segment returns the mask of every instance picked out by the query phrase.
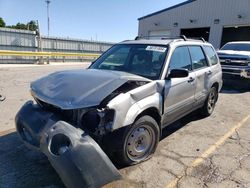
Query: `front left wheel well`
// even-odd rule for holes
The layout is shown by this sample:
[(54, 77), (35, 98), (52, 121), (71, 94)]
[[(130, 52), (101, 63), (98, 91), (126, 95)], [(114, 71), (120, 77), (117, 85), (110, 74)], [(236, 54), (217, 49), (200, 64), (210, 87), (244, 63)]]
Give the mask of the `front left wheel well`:
[(161, 116), (157, 108), (153, 107), (149, 108), (141, 112), (136, 119), (136, 120), (143, 116), (146, 116), (147, 115), (153, 118), (157, 123), (160, 129), (161, 127)]

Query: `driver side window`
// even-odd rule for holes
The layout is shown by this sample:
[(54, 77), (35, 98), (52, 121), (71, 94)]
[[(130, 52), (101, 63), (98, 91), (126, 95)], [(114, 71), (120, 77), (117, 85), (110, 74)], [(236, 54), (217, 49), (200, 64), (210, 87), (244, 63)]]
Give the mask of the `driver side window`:
[(191, 60), (188, 48), (187, 46), (183, 46), (181, 47), (177, 47), (174, 51), (172, 55), (170, 60), (169, 67), (170, 70), (177, 69), (184, 69), (191, 70), (192, 68), (191, 64)]

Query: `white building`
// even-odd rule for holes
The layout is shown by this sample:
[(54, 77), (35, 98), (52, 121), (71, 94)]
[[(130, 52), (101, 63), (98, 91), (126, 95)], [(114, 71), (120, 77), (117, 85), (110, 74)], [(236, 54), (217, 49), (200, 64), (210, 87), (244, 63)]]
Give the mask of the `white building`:
[(202, 37), (211, 43), (217, 48), (230, 41), (245, 40), (250, 40), (250, 0), (189, 0), (182, 3), (142, 17), (138, 19), (139, 21), (139, 36), (152, 36), (156, 35), (173, 36), (185, 35), (188, 37)]

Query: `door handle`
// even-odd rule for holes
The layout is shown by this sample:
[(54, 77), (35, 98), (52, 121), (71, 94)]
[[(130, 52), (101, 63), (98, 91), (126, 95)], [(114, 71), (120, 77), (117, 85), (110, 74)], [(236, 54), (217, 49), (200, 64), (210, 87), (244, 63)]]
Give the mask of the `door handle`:
[(207, 73), (206, 71), (207, 75), (211, 75), (212, 73), (212, 71), (210, 69)]
[(189, 78), (188, 83), (192, 83), (195, 79), (196, 78), (190, 77)]

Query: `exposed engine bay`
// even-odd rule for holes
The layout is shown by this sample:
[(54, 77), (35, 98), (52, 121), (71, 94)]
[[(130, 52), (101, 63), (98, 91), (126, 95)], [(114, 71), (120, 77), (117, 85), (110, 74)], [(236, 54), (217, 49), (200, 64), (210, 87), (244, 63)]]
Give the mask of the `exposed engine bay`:
[(122, 93), (125, 93), (136, 88), (144, 85), (148, 83), (149, 82), (143, 81), (128, 81), (121, 86), (115, 90), (102, 101), (98, 106), (80, 109), (66, 110), (60, 109), (60, 108), (42, 101), (34, 96), (34, 98), (38, 105), (44, 109), (51, 112), (56, 113), (62, 116), (63, 120), (73, 125), (77, 128), (80, 128), (96, 138), (103, 135), (107, 132), (111, 131), (115, 113), (114, 109), (109, 109), (109, 107), (107, 107), (108, 102), (110, 101), (117, 96)]

